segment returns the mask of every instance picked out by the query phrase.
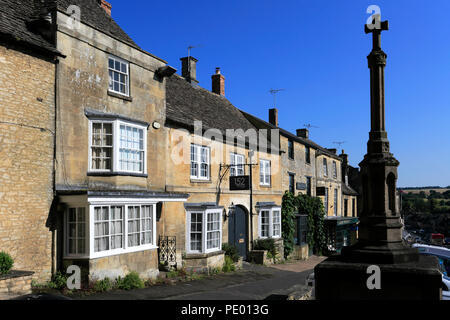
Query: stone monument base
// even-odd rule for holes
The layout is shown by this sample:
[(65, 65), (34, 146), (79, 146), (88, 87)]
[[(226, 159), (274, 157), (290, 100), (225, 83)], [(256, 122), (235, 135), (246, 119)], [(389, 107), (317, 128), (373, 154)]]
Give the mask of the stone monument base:
[[(430, 256), (418, 255), (417, 261), (411, 262), (391, 264), (383, 264), (350, 262), (345, 260), (342, 256), (336, 255), (328, 258), (324, 261), (316, 266), (314, 270), (315, 286), (315, 296), (317, 300), (436, 300), (440, 300), (442, 292), (441, 288), (442, 276), (439, 271), (439, 263), (437, 258)], [(377, 265), (381, 272), (380, 277), (381, 289), (368, 289), (367, 282), (372, 273), (367, 273), (367, 268), (372, 265)]]

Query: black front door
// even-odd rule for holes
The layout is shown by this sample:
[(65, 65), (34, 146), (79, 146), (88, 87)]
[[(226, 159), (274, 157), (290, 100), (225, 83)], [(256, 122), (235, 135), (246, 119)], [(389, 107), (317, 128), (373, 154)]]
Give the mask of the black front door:
[(229, 244), (237, 247), (239, 255), (243, 257), (244, 261), (246, 259), (247, 249), (247, 237), (248, 239), (247, 232), (248, 228), (247, 227), (247, 218), (246, 213), (244, 209), (236, 205), (234, 212), (229, 215), (228, 225), (229, 235)]

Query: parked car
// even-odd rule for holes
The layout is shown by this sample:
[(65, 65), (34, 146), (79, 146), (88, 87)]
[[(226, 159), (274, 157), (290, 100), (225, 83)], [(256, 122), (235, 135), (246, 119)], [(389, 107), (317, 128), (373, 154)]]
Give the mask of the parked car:
[(444, 248), (446, 247), (428, 245), (418, 244), (413, 244), (412, 247), (418, 249), (420, 254), (430, 255), (434, 256), (438, 258), (442, 275), (442, 300), (450, 300), (450, 249)]

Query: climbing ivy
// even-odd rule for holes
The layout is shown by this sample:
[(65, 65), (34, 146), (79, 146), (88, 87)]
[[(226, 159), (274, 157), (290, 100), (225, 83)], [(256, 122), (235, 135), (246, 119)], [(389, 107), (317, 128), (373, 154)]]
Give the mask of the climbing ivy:
[(307, 239), (309, 247), (312, 248), (314, 253), (321, 255), (324, 251), (326, 247), (326, 240), (324, 226), (324, 209), (323, 204), (320, 198), (301, 194), (295, 195), (286, 191), (283, 196), (282, 205), (282, 223), (285, 257), (286, 257), (292, 252), (294, 245), (295, 219), (295, 213), (300, 213), (308, 216), (308, 228)]
[(295, 214), (297, 210), (295, 203), (296, 202), (294, 194), (290, 192), (286, 191), (282, 199), (282, 209), (281, 213), (282, 217), (282, 233), (284, 248), (284, 256), (286, 259), (293, 250), (294, 246), (295, 219)]

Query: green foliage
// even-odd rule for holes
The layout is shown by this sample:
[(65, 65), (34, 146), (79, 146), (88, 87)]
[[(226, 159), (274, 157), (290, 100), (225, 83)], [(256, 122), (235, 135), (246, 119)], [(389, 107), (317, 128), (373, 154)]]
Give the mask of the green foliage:
[(117, 280), (117, 288), (124, 290), (129, 290), (133, 289), (142, 288), (145, 286), (144, 282), (141, 280), (137, 272), (131, 272), (128, 274), (123, 278), (119, 277)]
[(320, 255), (323, 253), (326, 247), (326, 239), (324, 227), (324, 219), (325, 213), (322, 201), (319, 197), (313, 197), (303, 194), (299, 194), (296, 198), (296, 204), (299, 213), (304, 214), (308, 216), (308, 228), (307, 239), (309, 247), (313, 249), (313, 253), (314, 252)]
[(67, 287), (67, 280), (68, 276), (58, 271), (54, 276), (53, 274), (52, 280), (48, 283), (48, 287), (51, 288), (61, 290)]
[(225, 256), (225, 262), (222, 268), (223, 273), (224, 272), (228, 272), (235, 271), (235, 266), (233, 261), (231, 257), (229, 256)]
[(222, 246), (222, 250), (225, 251), (225, 257), (229, 257), (231, 258), (233, 262), (237, 262), (239, 260), (239, 256), (237, 247), (233, 245), (231, 245), (227, 243), (223, 243)]
[(93, 288), (96, 292), (103, 292), (111, 290), (114, 286), (114, 282), (112, 281), (108, 278), (105, 278), (101, 280), (95, 282)]
[(284, 257), (287, 258), (294, 248), (295, 219), (295, 214), (297, 210), (296, 205), (296, 198), (293, 193), (286, 191), (282, 199), (282, 208), (281, 212), (282, 226), (282, 233), (284, 248)]
[(0, 274), (8, 274), (11, 269), (14, 263), (14, 262), (11, 256), (7, 253), (3, 251), (1, 251), (0, 254)]
[(274, 257), (276, 256), (278, 252), (276, 247), (275, 244), (275, 240), (272, 238), (269, 238), (265, 239), (259, 239), (254, 241), (254, 249), (257, 250), (265, 250), (269, 253)]

